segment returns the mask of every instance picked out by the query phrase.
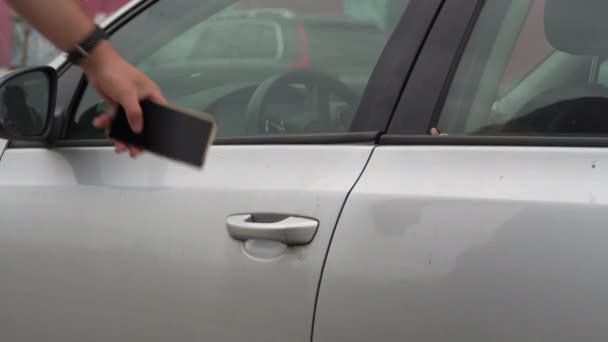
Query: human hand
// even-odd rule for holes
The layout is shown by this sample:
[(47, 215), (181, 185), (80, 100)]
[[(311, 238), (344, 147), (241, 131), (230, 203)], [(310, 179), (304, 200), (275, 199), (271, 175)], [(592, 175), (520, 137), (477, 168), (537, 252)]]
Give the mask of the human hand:
[[(108, 128), (112, 122), (118, 103), (124, 108), (132, 130), (136, 133), (140, 133), (143, 128), (143, 116), (140, 101), (146, 99), (162, 104), (168, 104), (157, 84), (136, 68), (123, 59), (111, 46), (108, 42), (103, 42), (96, 48), (94, 52), (82, 65), (85, 74), (90, 83), (95, 89), (98, 95), (105, 100), (111, 109), (93, 120), (93, 125), (97, 128)], [(138, 148), (119, 142), (115, 142), (115, 149), (118, 154), (129, 150), (131, 157), (135, 157), (142, 152)]]

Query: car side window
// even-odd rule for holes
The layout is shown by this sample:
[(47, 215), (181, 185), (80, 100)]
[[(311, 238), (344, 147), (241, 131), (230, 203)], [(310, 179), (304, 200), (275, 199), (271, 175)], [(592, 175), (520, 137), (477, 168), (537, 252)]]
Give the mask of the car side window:
[(526, 0), (518, 1), (488, 0), (483, 8), (456, 70), (454, 77), (438, 117), (437, 128), (448, 135), (601, 136), (608, 135), (608, 92), (605, 63), (608, 50), (608, 24), (603, 15), (608, 9), (608, 2), (599, 0), (588, 1), (583, 4), (574, 1), (552, 0)]
[[(270, 1), (189, 0), (176, 2), (166, 0), (155, 3), (125, 25), (112, 36), (112, 43), (126, 58), (157, 82), (171, 104), (213, 114), (218, 123), (218, 137), (260, 136), (278, 134), (304, 134), (348, 132), (366, 85), (395, 26), (396, 18), (405, 11), (409, 1), (395, 1), (359, 2), (339, 0), (311, 0), (304, 2), (290, 0)], [(106, 108), (89, 85), (70, 122), (66, 139), (104, 139), (104, 132), (91, 127), (91, 119)], [(366, 17), (360, 15), (361, 11), (376, 14)]]

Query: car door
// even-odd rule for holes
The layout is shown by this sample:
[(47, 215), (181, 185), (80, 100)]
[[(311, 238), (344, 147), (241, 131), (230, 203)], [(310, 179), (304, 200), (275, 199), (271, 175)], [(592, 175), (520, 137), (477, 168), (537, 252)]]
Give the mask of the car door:
[[(103, 107), (86, 81), (79, 82), (77, 69), (60, 65), (59, 107), (54, 129), (60, 135), (51, 144), (13, 141), (0, 160), (0, 339), (4, 341), (266, 341), (310, 341), (320, 274), (337, 219), (347, 196), (368, 161), (379, 132), (385, 129), (404, 82), (440, 1), (415, 1), (397, 28), (379, 36), (386, 47), (377, 51), (376, 71), (371, 75), (369, 65), (360, 65), (363, 74), (340, 75), (347, 79), (367, 79), (367, 90), (347, 98), (349, 84), (336, 90), (325, 86), (315, 94), (331, 103), (314, 103), (306, 86), (285, 87), (270, 95), (267, 105), (282, 115), (286, 122), (297, 116), (298, 122), (316, 115), (329, 114), (312, 131), (289, 125), (279, 135), (272, 131), (260, 131), (254, 136), (242, 135), (248, 101), (258, 84), (229, 84), (180, 95), (180, 83), (192, 87), (196, 78), (178, 79), (159, 85), (170, 93), (169, 102), (212, 113), (220, 121), (217, 144), (211, 148), (205, 167), (201, 170), (146, 154), (136, 160), (116, 155), (104, 132), (92, 129), (89, 119)], [(240, 5), (231, 1), (160, 1), (134, 3), (109, 23), (113, 43), (127, 59), (151, 72), (155, 65), (146, 64), (146, 59), (182, 37), (183, 33), (211, 17), (230, 14)], [(290, 75), (317, 75), (323, 64), (312, 70), (283, 70)], [(317, 15), (322, 14), (323, 2), (311, 3), (309, 10)], [(343, 31), (343, 39), (356, 39), (356, 33)], [(342, 113), (353, 120), (344, 124)]]
[[(608, 270), (606, 266), (608, 176), (603, 170), (608, 163), (605, 85), (595, 76), (604, 60), (593, 57), (606, 46), (608, 28), (602, 14), (608, 9), (605, 1), (574, 2), (545, 0), (541, 1), (446, 1), (428, 38), (404, 92), (388, 134), (382, 138), (362, 176), (349, 197), (338, 224), (322, 278), (314, 337), (314, 341), (599, 341), (608, 336)], [(552, 49), (547, 59), (537, 59), (540, 50), (546, 52), (547, 42)], [(415, 130), (430, 131), (433, 127), (439, 130), (420, 136)], [(516, 76), (512, 70), (529, 70)], [(504, 82), (505, 75), (516, 82)]]

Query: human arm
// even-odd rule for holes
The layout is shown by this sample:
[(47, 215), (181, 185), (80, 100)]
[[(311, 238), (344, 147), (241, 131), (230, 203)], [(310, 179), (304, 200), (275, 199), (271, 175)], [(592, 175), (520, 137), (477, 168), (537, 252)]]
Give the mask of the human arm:
[[(118, 103), (124, 107), (132, 129), (136, 132), (140, 132), (143, 127), (142, 111), (139, 102), (144, 99), (149, 99), (162, 104), (167, 103), (159, 87), (150, 79), (120, 56), (109, 41), (102, 41), (91, 52), (89, 56), (82, 62), (81, 66), (88, 80), (102, 98), (115, 109)], [(69, 52), (95, 29), (94, 22), (87, 17), (76, 0), (4, 0), (31, 25), (62, 51)], [(107, 114), (93, 121), (96, 127), (107, 127), (111, 121), (112, 114)], [(118, 144), (117, 151), (124, 150), (124, 145)], [(130, 149), (133, 156), (139, 152), (135, 149)]]

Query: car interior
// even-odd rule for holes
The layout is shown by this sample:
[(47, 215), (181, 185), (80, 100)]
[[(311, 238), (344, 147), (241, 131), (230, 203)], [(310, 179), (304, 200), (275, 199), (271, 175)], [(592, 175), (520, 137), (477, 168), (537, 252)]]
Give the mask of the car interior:
[[(444, 109), (444, 116), (440, 124), (441, 130), (449, 133), (473, 135), (541, 135), (545, 136), (576, 135), (603, 135), (608, 133), (608, 89), (602, 82), (602, 76), (606, 70), (604, 63), (608, 54), (608, 40), (604, 39), (608, 31), (608, 23), (603, 16), (608, 10), (608, 2), (601, 0), (589, 0), (583, 4), (568, 0), (544, 0), (544, 35), (554, 51), (520, 81), (503, 94), (499, 91), (498, 80), (511, 54), (511, 50), (533, 1), (511, 2), (496, 36), (489, 37), (472, 37), (469, 44), (481, 46), (484, 38), (492, 49), (486, 58), (488, 62), (473, 90), (456, 94), (447, 100)], [(489, 25), (482, 20), (496, 20), (490, 12), (504, 10), (504, 3), (489, 0), (486, 18), (480, 18), (479, 26)], [(462, 71), (455, 77), (454, 86), (461, 86), (465, 81), (473, 79), (473, 70), (466, 73)], [(466, 51), (461, 64), (480, 62), (470, 55), (482, 56), (480, 50), (471, 48), (468, 57)], [(461, 70), (479, 69), (461, 65)]]

